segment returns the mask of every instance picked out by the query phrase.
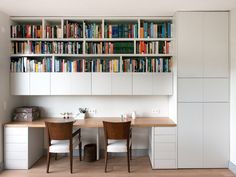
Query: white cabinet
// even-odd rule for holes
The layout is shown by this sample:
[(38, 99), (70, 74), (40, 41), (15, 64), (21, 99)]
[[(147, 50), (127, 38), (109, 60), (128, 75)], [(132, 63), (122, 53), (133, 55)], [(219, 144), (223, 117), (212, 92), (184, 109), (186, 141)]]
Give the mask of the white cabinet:
[(153, 85), (153, 78), (152, 73), (133, 73), (133, 95), (152, 95)]
[(112, 88), (111, 93), (113, 95), (132, 95), (132, 86), (133, 84), (132, 73), (112, 73), (111, 84), (111, 90)]
[(92, 95), (111, 95), (111, 73), (92, 73)]
[(228, 77), (229, 75), (228, 51), (228, 29), (229, 31), (228, 26), (229, 26), (228, 21), (228, 12), (210, 12), (206, 13), (202, 13), (204, 14), (203, 21), (203, 40), (204, 40), (203, 44), (203, 48), (204, 70), (204, 76), (209, 77)]
[(179, 78), (178, 81), (178, 102), (202, 102), (203, 100), (203, 79), (199, 78)]
[(177, 168), (177, 151), (176, 132), (176, 127), (153, 127), (150, 129), (149, 136), (149, 156), (151, 163), (153, 169), (173, 169)]
[(50, 78), (50, 73), (38, 72), (36, 73), (30, 73), (30, 95), (50, 95), (50, 87), (51, 85), (50, 80), (51, 76)]
[(29, 95), (30, 93), (30, 78), (29, 73), (11, 73), (10, 77), (12, 78), (10, 78), (11, 84), (11, 94), (14, 95)]
[(229, 103), (204, 103), (204, 132), (204, 167), (209, 168), (226, 168), (228, 167), (229, 155), (229, 127), (230, 129), (229, 122)]
[(73, 95), (91, 95), (92, 86), (91, 81), (92, 83), (91, 79), (92, 79), (91, 73), (70, 73), (70, 81), (71, 89), (70, 94)]
[(51, 73), (51, 95), (69, 95), (70, 93), (71, 88), (70, 75), (69, 73)]
[(202, 38), (203, 30), (203, 17), (202, 13), (198, 12), (181, 12), (177, 14), (177, 20), (176, 24), (177, 28), (177, 42), (178, 50), (177, 48), (178, 58), (178, 77), (202, 77), (203, 75), (203, 58), (202, 54), (203, 36)]
[(43, 129), (39, 128), (16, 127), (5, 127), (4, 130), (4, 152), (5, 168), (8, 169), (29, 169), (43, 154)]
[(178, 106), (178, 168), (203, 168), (203, 107), (202, 103), (179, 103)]
[(172, 95), (172, 81), (173, 83), (172, 78), (173, 78), (172, 73), (153, 73), (153, 95)]

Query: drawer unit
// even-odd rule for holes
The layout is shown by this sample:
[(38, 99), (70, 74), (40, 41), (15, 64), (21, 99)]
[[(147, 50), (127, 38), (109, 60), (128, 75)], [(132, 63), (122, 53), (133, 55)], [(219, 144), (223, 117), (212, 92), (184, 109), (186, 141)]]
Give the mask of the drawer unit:
[(177, 148), (176, 131), (176, 127), (153, 127), (150, 129), (149, 136), (150, 144), (149, 155), (153, 170), (154, 169), (173, 169), (177, 168)]

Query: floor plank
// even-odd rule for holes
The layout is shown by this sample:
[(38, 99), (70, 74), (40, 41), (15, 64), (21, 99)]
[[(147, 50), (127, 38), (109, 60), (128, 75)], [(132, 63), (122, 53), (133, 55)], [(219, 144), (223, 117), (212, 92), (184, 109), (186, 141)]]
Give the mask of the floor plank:
[(104, 174), (104, 159), (94, 162), (83, 162), (85, 161), (80, 162), (78, 158), (74, 158), (74, 163), (73, 174), (70, 174), (69, 167), (69, 159), (66, 157), (61, 157), (57, 160), (52, 159), (50, 166), (50, 173), (46, 175), (46, 158), (44, 157), (38, 161), (31, 169), (27, 170), (5, 170), (0, 173), (0, 176), (5, 177), (40, 177), (44, 176), (55, 177), (68, 177), (72, 176), (87, 177), (95, 177), (93, 176), (100, 177), (127, 177), (125, 176), (132, 177), (236, 177), (230, 170), (226, 169), (189, 169), (167, 170), (152, 170), (150, 164), (148, 157), (135, 157), (131, 162), (131, 171), (130, 175), (127, 171), (127, 162), (125, 157), (113, 157), (108, 160), (108, 172)]

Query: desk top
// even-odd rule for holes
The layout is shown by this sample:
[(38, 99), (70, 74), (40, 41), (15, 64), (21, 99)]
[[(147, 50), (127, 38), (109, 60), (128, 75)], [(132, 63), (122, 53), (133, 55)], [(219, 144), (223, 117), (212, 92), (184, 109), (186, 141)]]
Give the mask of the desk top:
[[(131, 119), (127, 119), (132, 121), (131, 123), (132, 127), (172, 127), (176, 126), (176, 123), (169, 118), (164, 118), (157, 117), (159, 118), (149, 117), (139, 117), (133, 120)], [(92, 118), (88, 118), (81, 120), (75, 120), (75, 121), (74, 126), (84, 128), (99, 128), (103, 127), (103, 125), (102, 121), (110, 121), (121, 122), (121, 118), (117, 118), (107, 117), (103, 118), (99, 117), (96, 117)], [(74, 120), (74, 119), (51, 118), (41, 118), (41, 119), (33, 121), (34, 122), (10, 122), (5, 124), (4, 126), (7, 127), (25, 127), (44, 128), (45, 126), (45, 121), (65, 122)]]

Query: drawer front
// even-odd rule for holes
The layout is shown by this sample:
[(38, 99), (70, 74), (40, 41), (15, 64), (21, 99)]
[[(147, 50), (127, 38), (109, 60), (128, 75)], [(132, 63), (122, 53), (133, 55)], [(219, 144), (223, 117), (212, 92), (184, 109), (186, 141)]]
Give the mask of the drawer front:
[(156, 135), (172, 135), (176, 134), (176, 127), (154, 127), (155, 136)]
[(22, 136), (20, 135), (25, 136), (27, 136), (28, 132), (28, 128), (22, 127), (24, 128), (20, 127), (22, 128), (17, 127), (19, 128), (13, 127), (5, 127), (5, 136)]
[(155, 167), (153, 168), (162, 169), (175, 169), (176, 167), (176, 160), (174, 159), (170, 159), (168, 160), (155, 160)]
[(155, 158), (154, 156), (155, 160), (161, 160), (166, 159), (164, 160), (172, 159), (176, 159), (177, 153), (176, 155), (176, 151), (172, 151), (174, 152), (156, 152), (155, 154)]
[(28, 169), (28, 161), (26, 160), (12, 160), (6, 159), (5, 162), (5, 169)]
[(15, 144), (19, 143), (23, 143), (27, 144), (28, 142), (28, 137), (26, 136), (18, 136), (15, 135), (11, 136), (5, 136), (5, 143), (17, 143)]
[(154, 139), (155, 139), (155, 142), (169, 143), (170, 142), (176, 142), (176, 135), (156, 135)]
[(26, 152), (5, 152), (5, 159), (8, 160), (27, 160), (28, 156), (28, 153)]
[(155, 143), (156, 148), (155, 149), (156, 153), (163, 152), (176, 152), (176, 143)]
[(27, 144), (23, 144), (9, 143), (5, 143), (5, 152), (27, 152), (28, 151), (28, 147)]

